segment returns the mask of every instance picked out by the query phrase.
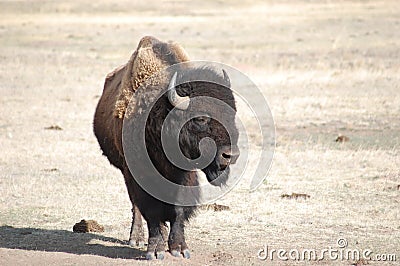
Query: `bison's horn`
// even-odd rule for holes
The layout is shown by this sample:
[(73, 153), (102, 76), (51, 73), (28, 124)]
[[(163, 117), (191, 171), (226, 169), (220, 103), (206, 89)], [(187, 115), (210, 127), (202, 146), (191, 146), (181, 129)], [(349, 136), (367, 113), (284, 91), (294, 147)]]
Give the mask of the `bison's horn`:
[(175, 88), (176, 82), (177, 73), (175, 71), (175, 73), (171, 79), (169, 84), (168, 91), (168, 98), (171, 104), (175, 107), (182, 110), (186, 110), (188, 108), (190, 101), (189, 97), (187, 96), (183, 97), (178, 95)]
[(223, 74), (223, 78), (229, 88), (231, 86), (230, 79), (227, 73), (223, 68), (222, 70)]

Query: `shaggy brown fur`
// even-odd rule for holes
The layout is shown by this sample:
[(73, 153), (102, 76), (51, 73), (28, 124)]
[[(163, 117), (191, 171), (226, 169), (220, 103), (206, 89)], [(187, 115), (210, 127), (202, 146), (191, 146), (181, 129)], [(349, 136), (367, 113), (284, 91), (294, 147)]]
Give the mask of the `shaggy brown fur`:
[[(188, 61), (189, 59), (185, 51), (179, 44), (173, 43), (163, 43), (151, 36), (147, 36), (142, 38), (127, 64), (119, 67), (107, 75), (104, 86), (103, 92), (96, 110), (94, 121), (94, 131), (96, 136), (103, 151), (109, 151), (106, 155), (110, 162), (122, 171), (123, 164), (122, 129), (123, 119), (130, 101), (134, 101), (134, 94), (141, 84), (147, 80), (152, 74), (173, 64)], [(109, 107), (114, 105), (114, 109)]]
[[(123, 119), (128, 105), (137, 89), (151, 76), (161, 70), (166, 68), (171, 65), (172, 62), (165, 57), (169, 54), (163, 55), (161, 50), (157, 50), (156, 42), (159, 41), (152, 37), (147, 36), (140, 40), (138, 47), (131, 57), (127, 64), (118, 68), (109, 74), (106, 79), (106, 83), (113, 79), (119, 72), (123, 72), (123, 75), (121, 85), (119, 89), (119, 95), (115, 105), (114, 115), (119, 118)], [(183, 48), (178, 43), (168, 43), (169, 50), (168, 53), (173, 52), (176, 59), (174, 63), (189, 61), (189, 57)]]

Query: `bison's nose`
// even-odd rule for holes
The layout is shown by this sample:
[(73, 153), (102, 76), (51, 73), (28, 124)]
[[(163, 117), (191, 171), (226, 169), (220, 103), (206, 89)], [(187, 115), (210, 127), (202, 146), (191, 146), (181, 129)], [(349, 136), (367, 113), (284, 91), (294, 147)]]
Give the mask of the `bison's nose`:
[(218, 152), (218, 155), (217, 160), (220, 167), (224, 169), (225, 168), (229, 165), (231, 164), (235, 164), (240, 154), (240, 152), (237, 146), (225, 146), (221, 148), (220, 148)]

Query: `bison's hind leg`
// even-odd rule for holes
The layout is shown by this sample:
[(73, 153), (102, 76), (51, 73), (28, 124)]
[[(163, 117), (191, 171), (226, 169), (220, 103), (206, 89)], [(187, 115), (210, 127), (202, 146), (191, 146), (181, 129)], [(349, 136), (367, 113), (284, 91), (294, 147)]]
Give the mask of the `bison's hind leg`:
[(142, 221), (142, 216), (139, 209), (138, 209), (136, 205), (133, 205), (132, 210), (132, 221), (129, 240), (129, 245), (131, 246), (144, 247), (145, 243), (144, 231)]
[(132, 204), (132, 220), (130, 233), (129, 240), (129, 245), (132, 246), (144, 247), (145, 241), (143, 225), (142, 220), (142, 215), (139, 209), (136, 205), (134, 199), (134, 188), (135, 186), (134, 179), (131, 174), (129, 170), (125, 165), (122, 170), (124, 177), (129, 196), (130, 199)]

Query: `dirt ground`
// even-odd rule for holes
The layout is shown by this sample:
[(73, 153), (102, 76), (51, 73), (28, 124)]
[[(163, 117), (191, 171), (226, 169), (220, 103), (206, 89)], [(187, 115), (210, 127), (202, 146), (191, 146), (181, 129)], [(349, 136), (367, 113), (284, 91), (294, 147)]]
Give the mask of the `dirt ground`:
[[(102, 155), (92, 131), (92, 117), (107, 73), (127, 61), (142, 36), (152, 35), (164, 40), (174, 40), (182, 44), (192, 58), (223, 62), (244, 72), (256, 83), (269, 102), (276, 124), (277, 145), (273, 164), (265, 183), (256, 191), (250, 194), (246, 186), (240, 185), (217, 202), (231, 208), (223, 211), (200, 210), (187, 229), (187, 240), (192, 252), (191, 261), (167, 256), (163, 262), (155, 261), (150, 264), (239, 265), (293, 264), (352, 265), (356, 260), (330, 260), (328, 256), (322, 261), (282, 260), (278, 258), (257, 259), (257, 252), (267, 245), (269, 249), (300, 250), (337, 248), (338, 239), (346, 239), (348, 249), (371, 250), (374, 254), (396, 254), (397, 264), (400, 260), (400, 59), (400, 3), (396, 1), (226, 1), (134, 1), (58, 1), (0, 1), (0, 265), (125, 265), (146, 264), (143, 250), (127, 246), (131, 214), (130, 204), (122, 176)], [(105, 226), (105, 233), (79, 234), (71, 232), (73, 225), (83, 219), (93, 219)], [(383, 265), (396, 263), (359, 260), (358, 264)], [(334, 142), (339, 133), (349, 137), (349, 142)], [(310, 196), (294, 199), (282, 194), (302, 193)], [(44, 129), (51, 126), (59, 126), (61, 130)]]

